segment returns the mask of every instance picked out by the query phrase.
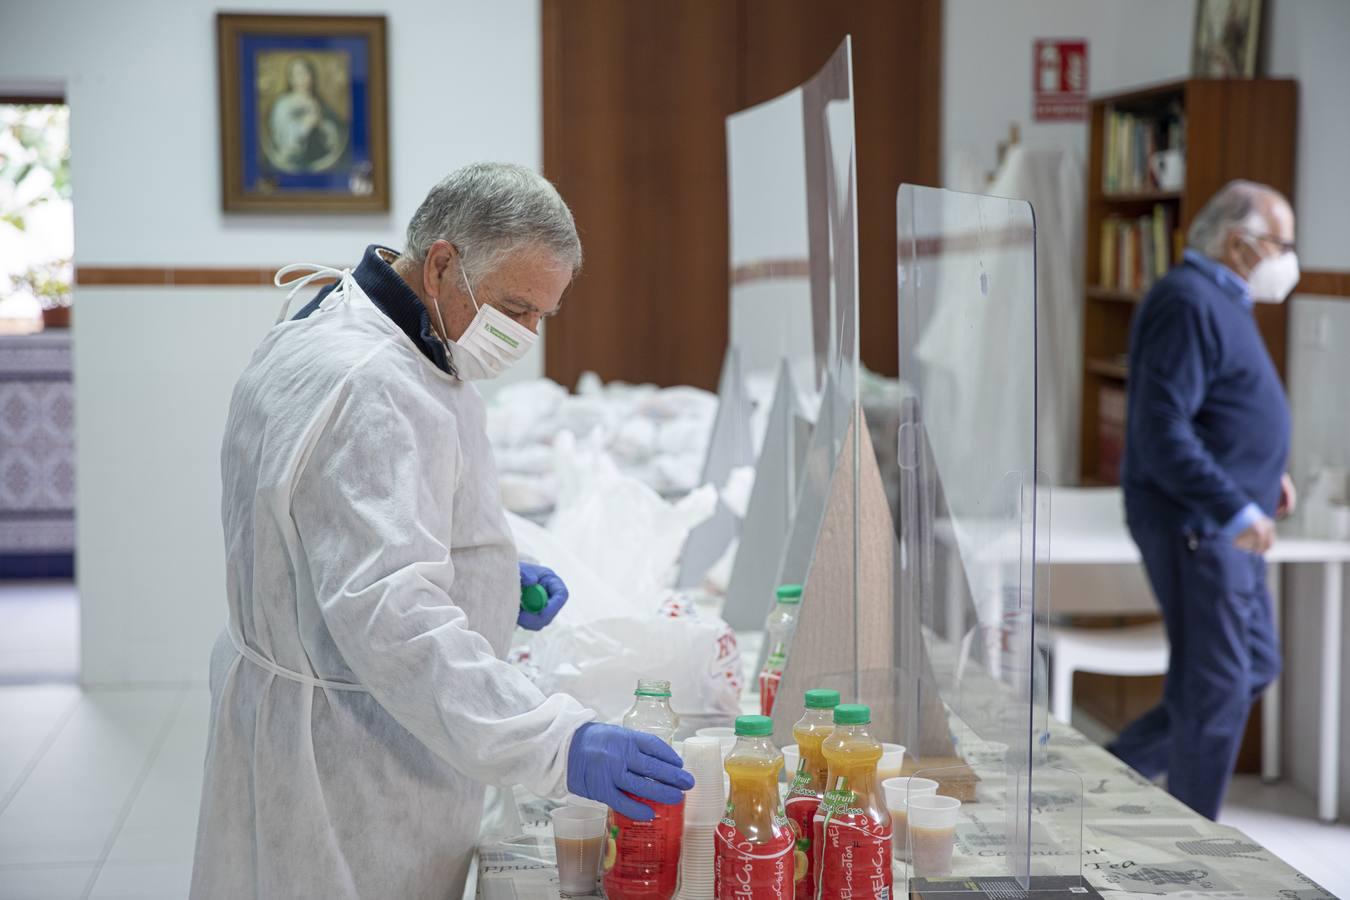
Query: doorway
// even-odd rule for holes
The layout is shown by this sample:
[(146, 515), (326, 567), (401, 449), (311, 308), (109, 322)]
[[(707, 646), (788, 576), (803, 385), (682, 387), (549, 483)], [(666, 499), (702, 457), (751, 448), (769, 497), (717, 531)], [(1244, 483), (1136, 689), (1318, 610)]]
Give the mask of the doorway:
[(75, 460), (70, 321), (72, 300), (73, 214), (70, 174), (69, 108), (59, 94), (0, 95), (0, 684), (77, 681), (79, 671), (79, 613), (75, 577)]

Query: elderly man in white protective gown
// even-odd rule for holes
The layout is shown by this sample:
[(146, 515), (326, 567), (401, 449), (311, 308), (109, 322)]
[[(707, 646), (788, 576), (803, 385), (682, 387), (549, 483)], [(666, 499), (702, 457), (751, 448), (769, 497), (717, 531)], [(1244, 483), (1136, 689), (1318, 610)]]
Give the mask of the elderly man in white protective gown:
[[(221, 455), (229, 621), (211, 659), (212, 716), (192, 884), (193, 898), (447, 898), (461, 895), (479, 826), (485, 784), (521, 784), (543, 796), (569, 789), (641, 820), (652, 816), (644, 801), (675, 803), (693, 782), (672, 749), (654, 736), (592, 722), (595, 714), (567, 695), (546, 696), (503, 658), (513, 626), (543, 628), (566, 600), (566, 588), (551, 570), (519, 562), (501, 508), (482, 400), (470, 381), (497, 376), (531, 347), (541, 318), (554, 314), (582, 259), (571, 214), (550, 183), (521, 167), (483, 164), (456, 171), (433, 189), (411, 221), (403, 254), (372, 245), (354, 272), (307, 267), (327, 277), (337, 281), (286, 322), (289, 301), (237, 383)], [(548, 606), (536, 614), (520, 609), (520, 588), (535, 584), (548, 591)]]

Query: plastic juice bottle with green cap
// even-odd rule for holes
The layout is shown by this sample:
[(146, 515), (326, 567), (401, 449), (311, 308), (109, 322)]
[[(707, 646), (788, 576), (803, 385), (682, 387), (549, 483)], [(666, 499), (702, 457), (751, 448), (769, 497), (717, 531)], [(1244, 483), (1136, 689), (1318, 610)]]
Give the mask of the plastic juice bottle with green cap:
[(891, 900), (893, 887), (891, 861), (892, 825), (876, 769), (884, 747), (869, 734), (870, 710), (866, 705), (836, 705), (833, 715), (834, 729), (821, 748), (828, 765), (826, 791), (816, 814), (813, 842), (819, 874), (818, 898), (852, 898), (856, 900)]
[[(684, 801), (672, 806), (644, 801), (655, 813), (654, 820), (640, 823), (614, 811), (610, 811), (613, 858), (604, 875), (605, 894), (612, 900), (669, 900), (676, 892), (684, 819)], [(666, 681), (641, 679), (635, 691), (635, 703), (622, 720), (625, 727), (653, 734), (670, 744), (680, 722), (670, 705), (670, 683)]]
[(781, 681), (788, 654), (796, 628), (802, 593), (802, 585), (788, 584), (776, 588), (776, 604), (766, 620), (765, 639), (768, 652), (764, 666), (759, 676), (761, 715), (771, 716), (778, 687)]
[(795, 893), (797, 900), (809, 900), (815, 896), (818, 871), (814, 865), (810, 842), (815, 814), (820, 804), (825, 788), (828, 768), (821, 746), (834, 729), (833, 710), (839, 704), (840, 694), (836, 690), (815, 689), (806, 691), (804, 700), (805, 712), (793, 727), (793, 734), (799, 750), (800, 760), (797, 773), (789, 773), (790, 788), (785, 803), (785, 811), (807, 861), (805, 875), (796, 882)]
[(741, 716), (735, 721), (737, 742), (725, 761), (725, 769), (730, 777), (730, 790), (725, 813), (715, 832), (714, 879), (716, 900), (792, 900), (797, 869), (805, 860), (795, 857), (796, 839), (785, 815), (778, 791), (778, 776), (783, 764), (782, 754), (772, 743), (773, 720), (763, 716)]

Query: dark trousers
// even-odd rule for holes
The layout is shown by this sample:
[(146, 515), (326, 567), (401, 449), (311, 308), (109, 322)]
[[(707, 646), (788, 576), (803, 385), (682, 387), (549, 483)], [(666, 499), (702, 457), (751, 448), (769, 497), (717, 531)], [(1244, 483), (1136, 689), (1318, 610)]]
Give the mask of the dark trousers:
[(1131, 519), (1130, 530), (1139, 547), (1155, 597), (1160, 605), (1170, 643), (1170, 662), (1162, 703), (1128, 726), (1108, 749), (1148, 778), (1166, 772), (1169, 792), (1202, 815), (1214, 820), (1224, 799), (1251, 706), (1280, 671), (1281, 661), (1267, 588), (1264, 558), (1240, 550), (1219, 536), (1179, 532), (1175, 525)]

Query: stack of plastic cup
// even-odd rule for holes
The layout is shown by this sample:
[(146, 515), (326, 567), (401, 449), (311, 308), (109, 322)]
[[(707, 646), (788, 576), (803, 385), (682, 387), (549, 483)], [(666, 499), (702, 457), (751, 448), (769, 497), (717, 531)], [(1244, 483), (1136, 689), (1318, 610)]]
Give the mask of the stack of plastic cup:
[(798, 745), (793, 745), (783, 746), (782, 751), (784, 758), (784, 776), (788, 784), (791, 785), (796, 774), (800, 763), (800, 753)]
[(735, 728), (719, 726), (699, 728), (695, 735), (701, 737), (715, 737), (720, 741), (721, 754), (724, 759), (729, 754), (736, 744)]
[(695, 786), (686, 793), (678, 897), (682, 900), (711, 900), (714, 896), (714, 840), (716, 828), (725, 808), (726, 798), (722, 755), (718, 737), (695, 737), (685, 740), (683, 751), (685, 766), (695, 779)]

